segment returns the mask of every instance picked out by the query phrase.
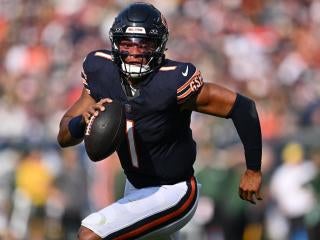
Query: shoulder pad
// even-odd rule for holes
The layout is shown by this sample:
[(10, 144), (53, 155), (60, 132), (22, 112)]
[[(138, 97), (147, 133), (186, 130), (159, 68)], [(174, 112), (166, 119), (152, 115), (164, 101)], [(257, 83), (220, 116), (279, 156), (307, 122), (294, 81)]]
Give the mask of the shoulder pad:
[(85, 73), (94, 72), (96, 71), (108, 62), (112, 62), (112, 56), (110, 52), (111, 51), (103, 50), (97, 50), (89, 53), (84, 60), (83, 64), (83, 68)]

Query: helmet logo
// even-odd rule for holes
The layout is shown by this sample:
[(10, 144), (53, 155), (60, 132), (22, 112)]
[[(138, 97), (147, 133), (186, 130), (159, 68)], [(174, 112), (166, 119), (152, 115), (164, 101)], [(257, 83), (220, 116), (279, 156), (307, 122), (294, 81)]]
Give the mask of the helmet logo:
[(135, 33), (142, 34), (146, 34), (145, 28), (143, 27), (129, 27), (126, 29), (126, 33)]
[(151, 29), (149, 33), (150, 34), (157, 35), (158, 34), (158, 30), (156, 29)]
[(116, 28), (115, 31), (116, 33), (120, 33), (123, 32), (122, 29), (123, 28)]

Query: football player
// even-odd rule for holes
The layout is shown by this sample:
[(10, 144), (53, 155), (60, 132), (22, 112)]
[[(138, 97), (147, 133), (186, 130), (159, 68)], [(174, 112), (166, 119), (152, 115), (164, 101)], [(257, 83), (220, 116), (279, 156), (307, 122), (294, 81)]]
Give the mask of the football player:
[(261, 200), (260, 189), (262, 175), (260, 170), (262, 145), (259, 119), (254, 102), (250, 99), (216, 84), (204, 82), (200, 72), (193, 64), (167, 59), (164, 54), (168, 37), (168, 29), (166, 21), (161, 12), (152, 5), (144, 3), (133, 3), (119, 13), (109, 32), (112, 47), (111, 51), (99, 50), (89, 53), (83, 64), (82, 76), (84, 87), (81, 96), (65, 114), (61, 120), (58, 141), (62, 148), (80, 143), (83, 139), (85, 127), (92, 115), (96, 116), (107, 107), (106, 103), (116, 100), (124, 104), (126, 111), (126, 140), (121, 143), (117, 151), (123, 169), (127, 179), (123, 198), (83, 219), (78, 235), (79, 240), (116, 239), (136, 239), (145, 238), (158, 239), (163, 236), (167, 236), (171, 239), (178, 239), (178, 232), (191, 218), (195, 211), (199, 195), (198, 185), (194, 175), (193, 165), (196, 158), (196, 144), (193, 139), (190, 127), (191, 112), (195, 111), (232, 120), (243, 144), (245, 152), (246, 169), (240, 181), (239, 194), (242, 199), (253, 203), (257, 200)]

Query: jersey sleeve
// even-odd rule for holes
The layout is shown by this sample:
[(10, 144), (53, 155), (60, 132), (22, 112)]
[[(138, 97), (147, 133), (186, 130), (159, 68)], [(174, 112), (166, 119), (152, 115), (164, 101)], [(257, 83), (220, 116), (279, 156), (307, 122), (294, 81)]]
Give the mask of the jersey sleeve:
[[(86, 90), (87, 90), (88, 94), (92, 96), (91, 85), (92, 80), (93, 82), (93, 76), (99, 67), (96, 60), (95, 53), (96, 52), (90, 52), (85, 58), (83, 62), (82, 67), (81, 76), (83, 85)], [(90, 87), (89, 85), (90, 82)]]
[(177, 78), (178, 82), (177, 93), (177, 100), (178, 104), (181, 104), (188, 100), (191, 96), (198, 94), (200, 90), (203, 85), (203, 79), (201, 73), (193, 64), (189, 63), (184, 63), (177, 69), (178, 73), (177, 72), (178, 76)]
[(96, 51), (90, 52), (85, 58), (82, 65), (81, 77), (83, 85), (86, 90), (90, 96), (91, 96), (95, 99), (98, 99), (97, 89), (99, 89), (98, 81), (100, 72), (99, 70), (103, 68), (106, 64), (106, 61), (111, 61), (111, 55), (106, 51), (102, 50), (98, 50)]

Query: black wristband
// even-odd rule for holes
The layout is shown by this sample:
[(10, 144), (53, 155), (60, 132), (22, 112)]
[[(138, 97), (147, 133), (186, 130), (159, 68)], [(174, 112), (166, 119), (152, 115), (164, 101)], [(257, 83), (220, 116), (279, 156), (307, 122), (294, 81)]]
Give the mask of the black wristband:
[(68, 128), (71, 136), (74, 138), (78, 139), (83, 138), (85, 129), (85, 125), (83, 121), (82, 120), (82, 114), (71, 119), (68, 124)]
[(256, 109), (254, 101), (250, 99), (239, 94), (237, 94), (237, 97), (233, 107), (228, 117), (232, 119), (242, 143), (244, 147), (245, 153), (246, 163), (247, 169), (256, 170), (261, 170), (262, 144), (261, 129), (258, 114)]

